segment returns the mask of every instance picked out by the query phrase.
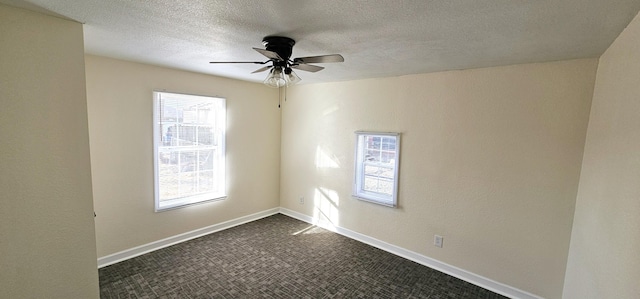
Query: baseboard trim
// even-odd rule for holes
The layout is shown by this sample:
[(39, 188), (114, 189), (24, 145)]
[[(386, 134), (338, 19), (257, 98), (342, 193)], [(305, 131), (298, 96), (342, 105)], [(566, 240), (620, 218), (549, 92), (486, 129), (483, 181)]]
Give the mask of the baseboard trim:
[(462, 269), (439, 261), (434, 259), (417, 253), (353, 231), (338, 226), (334, 226), (304, 214), (284, 208), (280, 208), (280, 213), (299, 220), (322, 227), (329, 230), (350, 238), (367, 244), (426, 266), (481, 287), (491, 291), (511, 298), (526, 299), (541, 299), (543, 298), (528, 292), (501, 283)]
[(110, 265), (150, 252), (176, 244), (202, 236), (253, 221), (273, 215), (278, 214), (280, 211), (279, 207), (267, 210), (234, 219), (195, 230), (180, 234), (139, 246), (102, 257), (98, 258), (98, 268), (101, 268)]
[(280, 207), (267, 210), (227, 221), (191, 231), (146, 244), (98, 258), (98, 269), (110, 265), (163, 248), (199, 237), (280, 213), (288, 216), (329, 230), (350, 238), (378, 248), (426, 266), (484, 288), (507, 297), (521, 299), (543, 299), (543, 298), (519, 289), (501, 283), (417, 253), (353, 231), (332, 224), (295, 211)]

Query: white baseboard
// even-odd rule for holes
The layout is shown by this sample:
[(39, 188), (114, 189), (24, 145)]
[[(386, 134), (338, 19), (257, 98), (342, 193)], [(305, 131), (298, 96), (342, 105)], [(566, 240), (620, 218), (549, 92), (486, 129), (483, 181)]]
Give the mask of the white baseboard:
[(418, 263), (484, 288), (507, 297), (521, 299), (543, 299), (543, 298), (527, 292), (495, 281), (434, 259), (362, 234), (341, 227), (337, 227), (304, 214), (284, 208), (275, 208), (220, 223), (163, 239), (129, 249), (106, 256), (98, 258), (98, 267), (100, 268), (150, 252), (192, 239), (276, 214), (281, 213), (288, 216), (308, 223), (313, 224), (355, 240), (362, 242)]
[(98, 268), (100, 268), (125, 260), (150, 252), (192, 239), (236, 226), (276, 214), (280, 212), (280, 208), (275, 208), (241, 217), (195, 230), (170, 237), (139, 246), (102, 257), (98, 258)]
[(337, 227), (301, 213), (284, 208), (279, 208), (280, 213), (305, 222), (316, 225), (350, 238), (378, 248), (407, 259), (426, 266), (494, 292), (511, 298), (524, 299), (543, 299), (541, 297), (473, 273), (414, 252), (350, 230), (341, 227)]

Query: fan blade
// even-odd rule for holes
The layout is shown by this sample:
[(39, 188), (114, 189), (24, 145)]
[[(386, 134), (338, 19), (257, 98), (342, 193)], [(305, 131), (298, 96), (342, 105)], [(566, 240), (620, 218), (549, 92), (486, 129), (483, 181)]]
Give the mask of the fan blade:
[(340, 62), (344, 62), (344, 57), (339, 54), (331, 54), (329, 55), (315, 56), (303, 57), (295, 58), (293, 62), (296, 63), (325, 63)]
[(295, 64), (290, 67), (292, 68), (310, 72), (317, 72), (323, 69), (324, 69), (324, 67), (307, 64)]
[(285, 60), (279, 56), (276, 52), (270, 51), (264, 49), (256, 48), (252, 48), (255, 50), (268, 58), (277, 60), (281, 61)]
[(273, 67), (274, 66), (266, 66), (264, 67), (263, 67), (252, 72), (252, 74), (255, 73), (257, 73), (265, 71)]
[(251, 64), (265, 64), (270, 61), (261, 62), (257, 62), (243, 61), (245, 62), (229, 61), (224, 62), (218, 61), (213, 61), (208, 63), (215, 64)]

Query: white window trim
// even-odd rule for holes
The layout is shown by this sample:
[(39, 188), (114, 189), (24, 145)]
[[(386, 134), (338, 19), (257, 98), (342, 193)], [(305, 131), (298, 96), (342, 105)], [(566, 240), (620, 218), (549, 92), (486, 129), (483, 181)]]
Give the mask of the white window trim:
[(160, 116), (158, 112), (159, 106), (159, 98), (161, 94), (170, 94), (187, 96), (206, 97), (218, 99), (222, 100), (222, 104), (224, 112), (219, 120), (224, 124), (226, 131), (226, 99), (218, 96), (199, 95), (164, 91), (153, 91), (153, 138), (154, 192), (154, 206), (155, 212), (160, 212), (212, 201), (221, 200), (227, 198), (226, 181), (226, 132), (223, 132), (218, 145), (219, 152), (224, 156), (220, 160), (219, 166), (216, 170), (221, 178), (222, 191), (212, 196), (213, 193), (206, 193), (183, 198), (179, 198), (165, 201), (160, 205), (159, 174), (158, 160), (159, 154), (158, 145), (162, 143), (162, 133), (159, 125), (160, 121)]
[[(400, 133), (390, 132), (382, 132), (356, 131), (356, 140), (354, 160), (355, 162), (355, 172), (352, 196), (360, 200), (374, 203), (390, 207), (397, 207), (400, 157)], [(393, 190), (391, 196), (386, 196), (379, 193), (362, 190), (364, 165), (364, 157), (362, 157), (362, 148), (364, 140), (364, 136), (375, 136), (386, 137), (390, 136), (395, 137), (396, 140), (394, 162)]]

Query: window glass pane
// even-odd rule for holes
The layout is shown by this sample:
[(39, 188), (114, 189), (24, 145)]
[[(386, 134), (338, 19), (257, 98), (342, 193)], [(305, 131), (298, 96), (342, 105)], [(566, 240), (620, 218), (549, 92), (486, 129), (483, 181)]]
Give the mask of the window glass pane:
[(365, 158), (367, 160), (365, 161), (375, 162), (379, 162), (380, 160), (380, 151), (378, 150), (367, 150), (367, 154)]
[(214, 150), (210, 149), (205, 149), (207, 150), (200, 150), (198, 153), (198, 161), (199, 169), (200, 171), (205, 170), (212, 170), (213, 168), (214, 154)]
[(393, 179), (394, 175), (394, 171), (393, 167), (384, 167), (376, 165), (372, 165), (365, 163), (364, 170), (364, 174), (365, 176), (374, 177), (378, 177), (382, 179), (391, 180)]
[(225, 197), (224, 133), (225, 129), (225, 99), (218, 98), (157, 92), (154, 95), (154, 145), (156, 177), (156, 210), (160, 210), (212, 199)]
[(213, 127), (209, 126), (200, 126), (199, 125), (197, 134), (198, 144), (201, 145), (214, 145), (213, 141), (214, 139), (214, 132)]
[(159, 174), (160, 200), (167, 200), (165, 199), (175, 198), (179, 196), (178, 184), (178, 180), (177, 176), (179, 172), (179, 168), (177, 164), (177, 155), (175, 151), (169, 150), (163, 150), (159, 152), (159, 157), (157, 164), (159, 167), (158, 176)]
[(179, 158), (180, 173), (188, 172), (191, 172), (196, 171), (197, 164), (196, 161), (196, 156), (194, 151), (182, 150), (184, 151), (180, 151)]
[(214, 178), (214, 172), (212, 171), (201, 171), (199, 175), (199, 183), (200, 191), (204, 192), (208, 192), (215, 191)]
[(197, 190), (193, 187), (195, 187), (196, 180), (195, 176), (193, 172), (181, 172), (179, 175), (179, 193), (182, 194), (188, 194), (192, 193)]
[(378, 135), (374, 133), (361, 133), (357, 132), (356, 155), (355, 159), (356, 163), (356, 173), (354, 191), (354, 196), (361, 199), (391, 206), (396, 206), (397, 186), (398, 180), (397, 176), (398, 164), (398, 146), (399, 134), (387, 133)]
[(384, 194), (391, 195), (393, 191), (393, 179), (394, 173), (393, 168), (389, 167), (383, 167), (372, 165), (367, 165), (365, 162), (364, 171), (364, 179), (365, 177), (364, 191), (376, 192)]
[(393, 191), (393, 186), (392, 181), (384, 180), (374, 177), (365, 176), (365, 180), (364, 191), (367, 191), (379, 193), (391, 196)]

